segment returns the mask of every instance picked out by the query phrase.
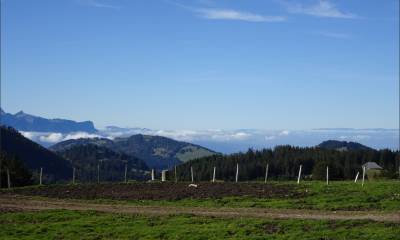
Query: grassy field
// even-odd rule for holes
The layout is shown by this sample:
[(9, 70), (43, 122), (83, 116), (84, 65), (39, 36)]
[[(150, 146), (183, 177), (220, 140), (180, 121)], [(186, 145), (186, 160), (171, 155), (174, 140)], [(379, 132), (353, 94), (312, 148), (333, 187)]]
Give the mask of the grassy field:
[[(193, 199), (189, 198), (177, 200), (131, 200), (123, 202), (138, 205), (155, 205), (178, 206), (217, 207), (250, 207), (273, 208), (302, 209), (329, 210), (366, 210), (389, 211), (400, 211), (400, 181), (386, 181), (366, 182), (363, 188), (360, 183), (355, 184), (353, 181), (339, 181), (331, 182), (327, 187), (325, 182), (315, 181), (305, 181), (298, 185), (293, 182), (272, 182), (268, 184), (278, 184), (287, 184), (295, 186), (296, 190), (305, 194), (295, 198), (259, 198), (242, 196), (238, 197), (228, 197), (212, 199)], [(109, 203), (114, 201), (107, 199), (97, 199), (95, 202)]]
[(246, 218), (233, 218), (224, 219), (208, 217), (202, 217), (187, 215), (177, 215), (160, 217), (150, 216), (108, 214), (89, 211), (80, 212), (74, 211), (61, 210), (57, 211), (27, 212), (6, 213), (0, 214), (0, 239), (267, 239), (371, 239), (397, 239), (400, 235), (400, 223), (381, 223), (369, 221), (328, 221), (306, 220), (266, 220)]

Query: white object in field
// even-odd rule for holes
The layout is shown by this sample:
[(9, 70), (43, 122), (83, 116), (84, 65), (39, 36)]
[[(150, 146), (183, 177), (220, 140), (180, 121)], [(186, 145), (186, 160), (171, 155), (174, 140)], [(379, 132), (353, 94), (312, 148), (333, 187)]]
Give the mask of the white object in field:
[(188, 187), (193, 187), (197, 188), (199, 186), (196, 184), (189, 184)]
[(72, 184), (75, 184), (75, 168), (73, 168), (73, 173), (72, 180)]
[(127, 164), (125, 164), (125, 171), (124, 178), (124, 182), (127, 183)]
[(99, 184), (100, 180), (100, 166), (98, 163), (97, 170), (97, 181)]
[(302, 165), (300, 165), (298, 176), (297, 183), (298, 185), (300, 182), (301, 173), (302, 169)]
[(215, 182), (216, 168), (215, 166), (213, 169), (213, 177), (212, 182)]
[(191, 167), (191, 182), (194, 182), (194, 176), (193, 171), (193, 167)]
[(365, 174), (366, 169), (364, 165), (363, 170), (363, 175), (362, 182), (362, 186), (364, 186)]
[(328, 186), (329, 182), (329, 168), (327, 165), (326, 172), (326, 183)]
[(161, 179), (162, 182), (165, 182), (166, 180), (166, 171), (168, 170), (162, 170)]
[(237, 184), (238, 181), (238, 177), (239, 169), (239, 166), (237, 162), (236, 175), (236, 180), (235, 178)]
[(40, 174), (39, 185), (42, 185), (42, 180), (43, 168), (40, 168)]
[(265, 180), (265, 184), (267, 182), (268, 176), (269, 164), (267, 164), (266, 169)]
[(360, 172), (357, 172), (354, 182), (356, 183), (358, 179), (359, 173)]
[(151, 172), (151, 180), (154, 181), (155, 180), (155, 176), (154, 169), (152, 169)]
[(9, 170), (7, 167), (7, 181), (8, 189), (12, 188), (11, 187), (11, 182)]
[(176, 164), (174, 168), (175, 172), (175, 182), (178, 182), (177, 175), (177, 169)]

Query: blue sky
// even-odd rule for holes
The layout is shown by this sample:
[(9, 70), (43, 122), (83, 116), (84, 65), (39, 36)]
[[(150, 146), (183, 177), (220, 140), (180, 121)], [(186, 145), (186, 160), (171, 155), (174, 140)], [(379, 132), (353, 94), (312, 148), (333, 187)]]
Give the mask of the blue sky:
[(235, 129), (239, 128), (288, 129), (332, 128), (344, 127), (361, 128), (398, 128), (399, 116), (399, 46), (399, 7), (397, 0), (358, 0), (324, 1), (264, 0), (220, 1), (204, 0), (192, 1), (152, 0), (146, 1), (107, 0), (2, 0), (1, 52), (2, 60), (2, 87), (1, 92), (2, 108), (11, 113), (22, 111), (50, 118), (58, 117), (77, 120), (93, 120), (98, 128), (108, 125), (169, 129)]

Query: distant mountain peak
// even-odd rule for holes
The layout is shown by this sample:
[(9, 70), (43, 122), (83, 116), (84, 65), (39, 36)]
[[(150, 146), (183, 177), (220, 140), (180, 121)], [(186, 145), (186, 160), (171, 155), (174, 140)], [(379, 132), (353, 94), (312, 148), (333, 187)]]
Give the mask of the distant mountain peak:
[(1, 124), (3, 125), (10, 126), (20, 131), (37, 132), (55, 132), (59, 133), (82, 132), (94, 133), (98, 131), (94, 126), (93, 122), (89, 121), (79, 122), (63, 119), (48, 119), (41, 117), (28, 114), (23, 111), (22, 110), (13, 115), (5, 112), (2, 110), (1, 115), (2, 113)]
[(16, 117), (23, 117), (30, 116), (34, 117), (34, 116), (27, 114), (23, 111), (22, 110), (13, 115)]

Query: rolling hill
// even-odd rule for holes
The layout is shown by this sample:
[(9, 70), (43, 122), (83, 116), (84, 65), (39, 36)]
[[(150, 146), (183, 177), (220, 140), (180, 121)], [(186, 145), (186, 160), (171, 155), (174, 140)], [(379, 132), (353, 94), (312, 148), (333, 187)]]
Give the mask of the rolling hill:
[(184, 142), (176, 141), (166, 137), (137, 134), (127, 138), (117, 138), (113, 140), (101, 138), (84, 139), (70, 140), (58, 143), (49, 148), (52, 150), (58, 152), (73, 146), (91, 144), (108, 148), (114, 151), (137, 157), (138, 158), (144, 160), (150, 168), (163, 169), (197, 158), (209, 156), (216, 154), (215, 152), (197, 145)]
[(318, 145), (317, 146), (317, 147), (325, 149), (329, 149), (342, 151), (361, 150), (374, 150), (371, 148), (356, 142), (350, 142), (333, 140), (329, 140), (323, 142)]
[(101, 181), (124, 181), (125, 164), (127, 167), (127, 179), (143, 179), (145, 176), (145, 172), (149, 170), (146, 164), (141, 160), (133, 156), (131, 156), (121, 153), (117, 153), (106, 147), (93, 144), (86, 144), (84, 145), (75, 145), (57, 152), (57, 154), (69, 161), (76, 169), (76, 178), (80, 181), (90, 181), (92, 182), (97, 180), (97, 167), (99, 166), (101, 173)]
[(44, 178), (48, 182), (70, 180), (72, 173), (72, 167), (69, 162), (53, 152), (26, 138), (17, 131), (10, 127), (0, 126), (1, 136), (1, 152), (9, 156), (15, 156), (30, 170), (34, 172), (43, 167)]

